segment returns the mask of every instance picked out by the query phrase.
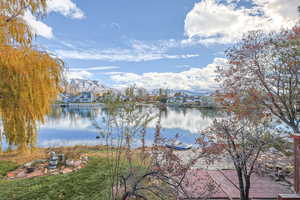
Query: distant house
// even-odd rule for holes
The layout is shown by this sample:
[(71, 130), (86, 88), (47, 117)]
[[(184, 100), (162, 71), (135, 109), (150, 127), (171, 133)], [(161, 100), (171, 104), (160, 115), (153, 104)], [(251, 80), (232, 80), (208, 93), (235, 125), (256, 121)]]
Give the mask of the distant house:
[(170, 103), (176, 103), (180, 104), (185, 102), (186, 101), (186, 97), (184, 96), (175, 96), (168, 98), (167, 102)]
[(95, 95), (91, 92), (81, 92), (79, 95), (75, 96), (66, 96), (62, 99), (64, 103), (90, 103), (94, 102), (96, 98), (95, 99)]
[(61, 102), (67, 103), (69, 101), (70, 97), (71, 96), (65, 93), (61, 93), (58, 97), (57, 100), (59, 101), (63, 101)]
[(170, 97), (169, 99), (168, 97), (167, 103), (176, 103), (176, 98), (174, 97)]
[(75, 101), (81, 103), (89, 103), (94, 102), (95, 98), (94, 94), (91, 92), (81, 92), (83, 93), (79, 93), (81, 94), (76, 97), (78, 98), (75, 98)]

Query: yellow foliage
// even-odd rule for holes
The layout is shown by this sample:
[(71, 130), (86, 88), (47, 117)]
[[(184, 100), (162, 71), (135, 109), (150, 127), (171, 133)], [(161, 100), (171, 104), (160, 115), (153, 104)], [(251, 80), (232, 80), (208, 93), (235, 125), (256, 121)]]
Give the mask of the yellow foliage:
[(46, 11), (46, 0), (1, 0), (0, 3), (0, 44), (11, 44), (18, 45), (16, 44), (26, 45), (30, 45), (32, 40), (33, 35), (29, 27), (23, 19), (22, 17), (25, 12), (29, 12), (34, 15), (38, 17), (43, 16)]
[(33, 147), (35, 143), (37, 125), (38, 121), (44, 122), (44, 115), (50, 112), (50, 105), (56, 98), (60, 90), (60, 83), (62, 79), (63, 62), (57, 59), (45, 52), (39, 51), (35, 49), (31, 46), (32, 36), (30, 29), (21, 16), (24, 14), (25, 10), (37, 16), (41, 16), (45, 12), (46, 6), (46, 0), (1, 0), (0, 5), (0, 116), (3, 122), (4, 134), (9, 144), (18, 146), (19, 149), (23, 151)]

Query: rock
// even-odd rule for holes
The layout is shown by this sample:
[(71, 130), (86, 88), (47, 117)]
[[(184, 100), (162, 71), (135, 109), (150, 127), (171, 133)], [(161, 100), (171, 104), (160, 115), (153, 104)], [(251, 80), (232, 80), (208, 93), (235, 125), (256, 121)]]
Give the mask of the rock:
[(27, 176), (25, 175), (27, 175), (25, 171), (24, 170), (20, 172), (16, 175), (16, 178), (23, 178)]
[(86, 161), (82, 161), (82, 164), (85, 165), (89, 162)]
[(8, 178), (12, 178), (16, 175), (12, 172), (8, 172), (7, 175)]
[(278, 150), (273, 147), (272, 147), (268, 150), (272, 153), (278, 153)]
[(26, 169), (26, 173), (30, 173), (34, 172), (35, 168), (31, 167), (30, 167)]
[(74, 171), (70, 168), (66, 168), (62, 170), (63, 175), (64, 174), (69, 173)]
[(27, 174), (26, 178), (30, 178), (40, 176), (44, 175), (43, 174), (42, 170), (37, 170), (29, 174)]
[(60, 172), (56, 171), (50, 174), (54, 175), (58, 175), (59, 173)]
[(32, 166), (33, 164), (33, 162), (27, 162), (29, 163), (25, 163), (23, 166), (26, 168), (28, 168)]
[(78, 167), (76, 168), (80, 167), (82, 162), (79, 160), (74, 162), (74, 167)]
[(83, 156), (82, 155), (81, 160), (87, 162), (88, 160), (88, 156)]
[(73, 167), (74, 165), (74, 161), (72, 160), (66, 160), (65, 164), (66, 164), (67, 167)]
[(46, 162), (48, 160), (41, 159), (39, 160), (34, 161), (34, 164), (41, 164)]

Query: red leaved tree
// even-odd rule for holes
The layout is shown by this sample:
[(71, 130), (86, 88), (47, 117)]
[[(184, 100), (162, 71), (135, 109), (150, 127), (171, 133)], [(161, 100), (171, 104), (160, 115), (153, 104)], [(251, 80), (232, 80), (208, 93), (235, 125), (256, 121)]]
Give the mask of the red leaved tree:
[(250, 32), (238, 43), (226, 51), (226, 55), (228, 60), (228, 65), (224, 66), (219, 66), (217, 79), (221, 85), (221, 89), (218, 94), (219, 98), (229, 110), (234, 112), (241, 116), (252, 116), (253, 119), (273, 114), (293, 130), (294, 133), (299, 133), (300, 117), (299, 113), (300, 93), (300, 41), (296, 39), (300, 36), (300, 27), (295, 27), (290, 30), (283, 30), (278, 33), (265, 33), (261, 31), (256, 31)]

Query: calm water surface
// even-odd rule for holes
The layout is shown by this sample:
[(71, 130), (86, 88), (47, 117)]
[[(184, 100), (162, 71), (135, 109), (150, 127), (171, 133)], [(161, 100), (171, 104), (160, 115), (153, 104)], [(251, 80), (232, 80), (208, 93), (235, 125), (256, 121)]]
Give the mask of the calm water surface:
[[(99, 134), (99, 130), (93, 125), (96, 120), (101, 125), (101, 120), (106, 114), (105, 110), (101, 107), (67, 107), (63, 108), (58, 106), (53, 108), (52, 114), (48, 116), (45, 124), (40, 125), (37, 141), (37, 145), (41, 147), (73, 146), (74, 145), (90, 145), (105, 144), (105, 139), (96, 139)], [(167, 137), (173, 137), (178, 133), (180, 136), (179, 140), (184, 143), (189, 144), (193, 144), (200, 130), (206, 128), (211, 123), (214, 118), (219, 116), (222, 114), (220, 111), (191, 108), (182, 108), (168, 107), (165, 111), (161, 112), (161, 125), (162, 127), (161, 134)], [(155, 132), (156, 120), (155, 120), (149, 124), (146, 135), (146, 145), (151, 145), (153, 140), (153, 136)], [(134, 146), (141, 146), (139, 140), (135, 140)], [(3, 147), (5, 148), (5, 143)]]

